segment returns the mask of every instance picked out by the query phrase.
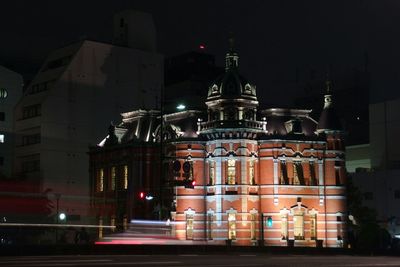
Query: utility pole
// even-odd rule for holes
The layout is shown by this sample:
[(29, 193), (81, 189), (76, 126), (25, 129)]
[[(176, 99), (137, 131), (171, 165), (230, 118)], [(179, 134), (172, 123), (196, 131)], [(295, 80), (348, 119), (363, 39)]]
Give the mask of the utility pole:
[(62, 194), (58, 193), (53, 194), (55, 195), (56, 201), (56, 223), (55, 238), (55, 242), (57, 245), (58, 241), (58, 232), (59, 216), (59, 201), (61, 197), (61, 195)]

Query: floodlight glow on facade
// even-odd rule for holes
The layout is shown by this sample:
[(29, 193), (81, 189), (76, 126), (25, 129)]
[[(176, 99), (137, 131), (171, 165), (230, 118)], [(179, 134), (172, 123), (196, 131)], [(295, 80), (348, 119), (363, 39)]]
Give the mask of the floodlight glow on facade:
[(183, 110), (187, 107), (183, 104), (179, 104), (176, 108), (179, 110)]

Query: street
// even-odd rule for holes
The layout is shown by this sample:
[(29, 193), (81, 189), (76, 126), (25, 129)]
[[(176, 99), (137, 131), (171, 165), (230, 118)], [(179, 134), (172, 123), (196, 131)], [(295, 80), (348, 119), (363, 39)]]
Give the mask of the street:
[(345, 256), (341, 255), (333, 256), (286, 255), (248, 254), (231, 253), (233, 254), (209, 255), (183, 254), (181, 255), (100, 255), (102, 256), (93, 255), (81, 256), (83, 255), (71, 256), (36, 256), (14, 257), (6, 257), (0, 258), (0, 266), (4, 267), (8, 266), (13, 267), (32, 266), (136, 266), (201, 266), (218, 267), (229, 266), (240, 267), (263, 266), (294, 266), (298, 267), (305, 266), (340, 266), (344, 267), (367, 266), (372, 266), (376, 267), (383, 266), (400, 266), (400, 258), (396, 257), (378, 256), (374, 257), (368, 256)]

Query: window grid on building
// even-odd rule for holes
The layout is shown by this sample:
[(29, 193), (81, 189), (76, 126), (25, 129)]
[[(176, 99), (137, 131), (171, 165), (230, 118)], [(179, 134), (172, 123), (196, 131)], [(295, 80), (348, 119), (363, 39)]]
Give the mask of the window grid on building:
[(228, 213), (228, 239), (231, 240), (235, 240), (236, 238), (236, 214), (234, 213)]
[(194, 222), (194, 215), (192, 214), (186, 214), (186, 239), (189, 240), (193, 240), (193, 236)]
[(228, 159), (227, 165), (228, 163), (227, 174), (227, 184), (232, 185), (236, 184), (236, 160), (234, 159)]
[(250, 160), (249, 165), (249, 181), (251, 185), (255, 185), (256, 184), (255, 179), (254, 165), (254, 161), (252, 160)]
[(295, 240), (304, 240), (304, 217), (303, 213), (299, 212), (297, 213), (295, 213), (293, 217), (294, 229), (294, 236)]
[(102, 168), (98, 170), (97, 175), (97, 192), (103, 192), (104, 190), (104, 168), (103, 170)]
[(110, 188), (113, 192), (115, 190), (116, 186), (116, 167), (114, 166), (112, 167), (111, 168), (110, 183)]
[(317, 238), (317, 218), (316, 214), (312, 214), (311, 216), (310, 214), (310, 236), (311, 240), (316, 240)]
[(123, 167), (123, 189), (128, 189), (128, 167), (129, 166), (125, 165)]

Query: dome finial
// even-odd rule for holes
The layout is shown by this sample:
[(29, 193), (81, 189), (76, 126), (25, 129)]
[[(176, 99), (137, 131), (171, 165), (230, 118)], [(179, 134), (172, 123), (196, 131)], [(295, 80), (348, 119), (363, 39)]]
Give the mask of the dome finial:
[(326, 88), (325, 86), (326, 92), (328, 94), (330, 94), (332, 90), (332, 82), (330, 77), (331, 75), (330, 76), (331, 69), (331, 65), (328, 65), (327, 68), (326, 79), (325, 84)]
[(228, 42), (229, 40), (229, 50), (227, 54), (226, 55), (226, 71), (237, 68), (238, 66), (238, 61), (239, 57), (237, 53), (234, 50), (234, 39), (233, 34), (234, 33), (230, 32)]
[(235, 41), (233, 32), (230, 32), (228, 41), (229, 43), (229, 52), (234, 52), (234, 43)]

